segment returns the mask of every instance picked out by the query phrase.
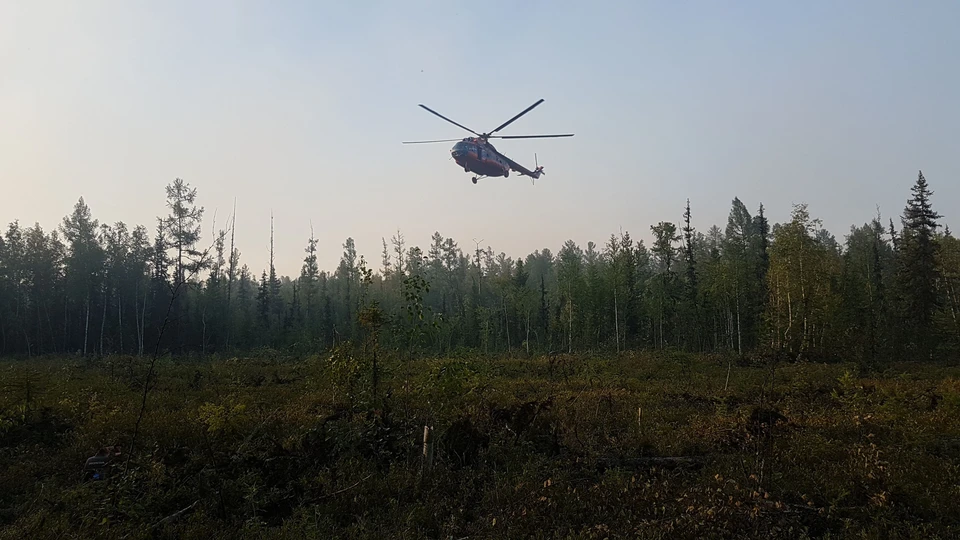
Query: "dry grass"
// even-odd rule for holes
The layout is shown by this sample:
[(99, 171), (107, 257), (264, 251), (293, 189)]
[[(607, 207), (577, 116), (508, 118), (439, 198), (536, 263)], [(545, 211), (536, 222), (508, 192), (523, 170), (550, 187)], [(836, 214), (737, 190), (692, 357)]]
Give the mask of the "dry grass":
[[(733, 365), (727, 386), (727, 359), (668, 354), (518, 359), (466, 358), (385, 362), (381, 396), (371, 396), (369, 364), (344, 350), (329, 357), (163, 359), (138, 446), (124, 475), (122, 466), (106, 481), (81, 482), (82, 463), (102, 446), (126, 443), (132, 433), (145, 363), (128, 357), (88, 362), (60, 358), (0, 363), (0, 537), (205, 538), (458, 538), (469, 537), (600, 538), (624, 536), (650, 538), (956, 537), (960, 532), (960, 369), (926, 364), (897, 365), (869, 378), (852, 376), (853, 366), (813, 364)], [(424, 424), (434, 425), (438, 438), (436, 466), (429, 475), (421, 475), (420, 454)]]

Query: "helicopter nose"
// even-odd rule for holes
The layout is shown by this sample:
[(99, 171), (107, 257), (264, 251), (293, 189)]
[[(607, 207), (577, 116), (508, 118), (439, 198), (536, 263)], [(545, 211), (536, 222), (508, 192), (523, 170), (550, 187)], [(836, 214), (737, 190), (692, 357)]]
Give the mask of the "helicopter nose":
[(451, 148), (451, 153), (454, 159), (459, 160), (468, 158), (470, 154), (472, 149), (469, 145), (463, 142), (459, 142)]

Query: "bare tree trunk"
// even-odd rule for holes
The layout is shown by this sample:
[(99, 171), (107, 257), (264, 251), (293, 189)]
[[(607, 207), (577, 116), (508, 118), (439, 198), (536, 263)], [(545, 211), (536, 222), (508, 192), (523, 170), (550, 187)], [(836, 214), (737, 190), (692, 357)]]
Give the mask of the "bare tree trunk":
[(145, 318), (148, 294), (149, 288), (145, 288), (144, 295), (144, 299), (141, 307), (142, 313), (141, 311), (140, 324), (138, 357), (143, 355), (145, 338)]
[(792, 335), (793, 321), (792, 296), (790, 291), (788, 289), (787, 296), (788, 320), (787, 328), (784, 333), (784, 340), (787, 344), (791, 352), (793, 352), (793, 348), (790, 342)]
[(527, 356), (530, 352), (529, 348), (530, 336), (530, 314), (529, 309), (526, 314), (526, 336), (525, 345)]
[(801, 236), (798, 261), (799, 267), (799, 281), (801, 296), (800, 300), (803, 311), (803, 332), (799, 350), (801, 351), (805, 350), (808, 337), (808, 327), (807, 322), (808, 309), (807, 294), (803, 269), (803, 241)]
[(27, 350), (28, 356), (32, 356), (33, 354), (32, 346), (28, 331), (27, 326), (21, 323), (21, 330), (23, 333), (26, 345), (27, 345)]
[(727, 345), (729, 350), (735, 350), (734, 339), (734, 317), (733, 312), (728, 305), (726, 308), (726, 323)]
[(491, 335), (489, 315), (487, 312), (486, 308), (483, 308), (481, 313), (478, 317), (482, 332), (481, 339), (483, 346), (485, 355), (489, 355), (490, 343), (492, 339)]
[(743, 356), (742, 341), (742, 330), (741, 323), (740, 302), (739, 289), (736, 295), (736, 316), (737, 338), (737, 345), (738, 355)]
[(103, 305), (101, 325), (101, 329), (99, 339), (99, 356), (102, 357), (103, 355), (104, 339), (104, 332), (106, 319), (107, 309), (106, 287), (103, 287)]
[(618, 307), (617, 288), (615, 284), (613, 292), (614, 292), (614, 305), (615, 325), (617, 352), (620, 353), (620, 341), (619, 324)]
[(719, 325), (717, 315), (715, 310), (713, 315), (714, 327), (714, 340), (713, 345), (714, 349), (719, 349)]
[(117, 294), (118, 316), (118, 324), (119, 334), (118, 338), (119, 346), (119, 353), (123, 355), (123, 335), (122, 312), (122, 298), (118, 289)]
[(952, 279), (948, 278), (947, 283), (949, 293), (951, 314), (959, 337), (960, 335), (960, 318), (958, 318), (958, 305), (959, 303), (954, 284)]
[[(232, 313), (231, 309), (232, 301), (232, 291), (236, 270), (236, 261), (234, 257), (235, 246), (234, 242), (235, 236), (236, 199), (235, 198), (233, 211), (231, 217), (231, 234), (229, 264), (229, 273), (227, 285), (227, 303), (226, 301), (227, 314)], [(224, 349), (228, 348), (231, 341), (233, 325), (231, 317), (227, 324), (226, 335), (224, 341)], [(312, 221), (311, 224), (311, 237), (313, 236), (312, 229)]]
[(140, 308), (139, 301), (139, 282), (135, 284), (134, 299), (134, 310), (133, 312), (135, 320), (135, 327), (137, 340), (136, 341), (136, 346), (137, 354), (140, 354), (141, 333), (140, 318), (139, 312)]
[(145, 293), (142, 304), (139, 299), (139, 283), (137, 286), (135, 302), (135, 312), (134, 310), (135, 321), (137, 328), (137, 341), (136, 348), (138, 357), (142, 356), (143, 352), (143, 348), (145, 327), (146, 293)]
[(56, 350), (56, 345), (55, 334), (53, 329), (52, 320), (50, 315), (49, 304), (45, 303), (44, 307), (44, 311), (48, 328), (48, 334), (51, 338), (51, 350), (55, 352)]
[(662, 301), (661, 306), (659, 311), (658, 324), (658, 337), (657, 335), (658, 348), (662, 350), (664, 341), (663, 330), (663, 312)]
[(509, 321), (506, 308), (505, 302), (505, 298), (502, 296), (501, 300), (504, 317), (505, 331), (506, 335), (507, 347), (508, 352), (511, 348), (510, 336), (509, 329)]
[(201, 348), (201, 353), (205, 355), (206, 337), (206, 301), (202, 299), (203, 305), (201, 312), (202, 331)]
[(167, 310), (162, 323), (159, 329), (154, 353), (144, 380), (143, 391), (141, 395), (141, 402), (132, 438), (126, 460), (124, 470), (125, 475), (129, 465), (129, 460), (134, 454), (142, 420), (146, 411), (147, 401), (150, 388), (151, 380), (155, 372), (156, 365), (159, 358), (162, 338), (169, 321), (171, 313), (182, 283), (178, 283), (172, 290), (171, 299), (168, 305)]
[[(21, 317), (20, 307), (21, 303), (21, 288), (19, 274), (17, 277), (17, 282), (16, 315), (16, 319), (20, 330), (24, 337), (25, 343), (27, 347), (28, 356), (32, 356), (32, 349), (28, 330)], [(25, 306), (23, 310), (27, 310)]]
[(88, 340), (89, 326), (90, 304), (90, 295), (88, 291), (86, 306), (85, 327), (84, 336), (83, 355), (86, 356), (87, 354)]
[(42, 318), (41, 314), (40, 305), (37, 301), (37, 340), (38, 354), (43, 354), (42, 326)]

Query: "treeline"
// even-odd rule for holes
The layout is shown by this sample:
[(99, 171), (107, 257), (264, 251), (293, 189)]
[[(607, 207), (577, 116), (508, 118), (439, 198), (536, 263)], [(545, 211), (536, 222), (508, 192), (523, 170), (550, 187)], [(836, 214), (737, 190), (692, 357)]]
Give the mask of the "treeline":
[(280, 277), (274, 269), (271, 230), (270, 264), (258, 274), (240, 260), (231, 222), (212, 239), (201, 239), (203, 212), (194, 189), (179, 178), (166, 187), (168, 213), (151, 227), (98, 223), (82, 198), (55, 231), (13, 222), (0, 240), (0, 355), (80, 354), (235, 353), (262, 347), (312, 353), (347, 343), (372, 345), (406, 354), (446, 354), (461, 348), (494, 353), (680, 348), (685, 350), (853, 359), (866, 365), (894, 358), (950, 357), (960, 345), (960, 245), (932, 207), (930, 189), (920, 172), (897, 226), (879, 216), (850, 230), (841, 243), (800, 205), (794, 207), (789, 222), (769, 225), (761, 204), (755, 214), (735, 198), (726, 225), (699, 232), (692, 227), (689, 200), (681, 223), (661, 222), (650, 227), (654, 238), (650, 247), (625, 232), (610, 236), (603, 245), (565, 242), (556, 254), (547, 248), (515, 260), (488, 247), (465, 248), (436, 232), (426, 250), (408, 244), (399, 231), (386, 241), (377, 269), (358, 255), (352, 238), (345, 241), (341, 261), (333, 272), (322, 271), (317, 265), (318, 242), (310, 232), (300, 276)]

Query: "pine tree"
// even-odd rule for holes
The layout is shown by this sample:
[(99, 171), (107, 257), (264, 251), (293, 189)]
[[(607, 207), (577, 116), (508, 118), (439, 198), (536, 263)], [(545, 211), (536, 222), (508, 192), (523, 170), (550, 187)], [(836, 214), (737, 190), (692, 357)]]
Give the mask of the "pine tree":
[(174, 273), (171, 293), (172, 297), (171, 315), (174, 322), (177, 345), (182, 350), (186, 345), (186, 337), (184, 333), (186, 316), (185, 301), (186, 296), (182, 290), (188, 286), (188, 278), (197, 274), (209, 265), (201, 252), (196, 249), (196, 244), (200, 239), (202, 219), (204, 208), (195, 206), (197, 188), (190, 188), (189, 183), (177, 177), (173, 183), (166, 185), (167, 205), (171, 212), (164, 221), (164, 232), (167, 246), (175, 251), (172, 261), (174, 265)]
[(104, 257), (97, 235), (99, 224), (97, 220), (93, 219), (89, 208), (81, 197), (75, 206), (72, 215), (64, 218), (61, 229), (69, 245), (69, 253), (66, 260), (67, 273), (70, 283), (69, 294), (75, 302), (82, 304), (83, 313), (81, 317), (83, 329), (82, 351), (84, 355), (88, 354), (91, 307), (94, 294), (99, 290), (103, 271)]
[(167, 200), (167, 205), (171, 212), (165, 220), (165, 236), (168, 246), (177, 251), (174, 260), (174, 287), (185, 283), (188, 274), (202, 269), (203, 262), (201, 258), (201, 253), (194, 248), (200, 239), (201, 225), (204, 209), (195, 205), (197, 190), (181, 179), (177, 177), (174, 182), (166, 186)]
[(757, 249), (750, 249), (756, 245), (756, 233), (753, 220), (744, 204), (738, 198), (734, 198), (726, 227), (722, 252), (725, 268), (722, 280), (726, 288), (729, 343), (741, 355), (753, 346), (756, 340), (757, 312), (755, 306), (758, 300), (757, 291), (760, 285), (757, 281), (756, 270)]
[(658, 276), (655, 282), (654, 294), (656, 299), (657, 319), (657, 343), (659, 348), (664, 348), (673, 336), (673, 318), (675, 313), (676, 290), (674, 285), (675, 281), (675, 275), (673, 268), (677, 250), (673, 245), (682, 238), (677, 232), (676, 225), (670, 222), (661, 222), (651, 227), (654, 237), (652, 251), (658, 264)]

